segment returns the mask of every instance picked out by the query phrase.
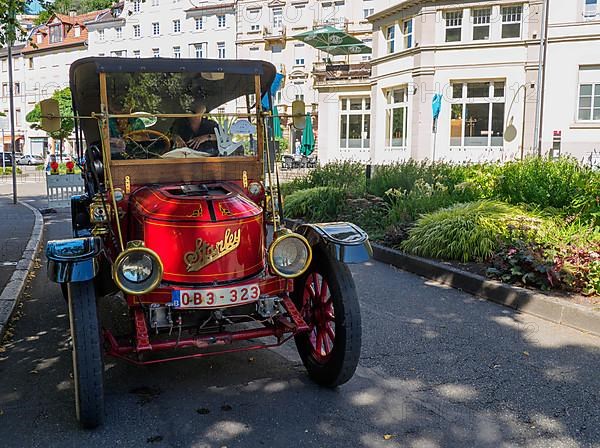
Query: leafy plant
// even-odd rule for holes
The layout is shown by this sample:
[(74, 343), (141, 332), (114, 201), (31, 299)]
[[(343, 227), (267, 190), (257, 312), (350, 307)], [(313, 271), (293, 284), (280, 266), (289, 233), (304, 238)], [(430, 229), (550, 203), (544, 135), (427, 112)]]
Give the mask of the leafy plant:
[(284, 201), (284, 212), (286, 217), (293, 218), (302, 218), (308, 221), (315, 222), (333, 220), (343, 211), (347, 195), (346, 191), (340, 188), (332, 187), (316, 187), (297, 191), (287, 196)]
[(535, 243), (520, 241), (516, 241), (512, 243), (504, 245), (493, 258), (491, 267), (487, 269), (487, 275), (507, 283), (514, 283), (526, 286), (533, 286), (545, 290), (558, 286), (561, 282), (560, 275), (551, 257), (549, 257), (544, 247)]
[(518, 207), (495, 201), (483, 200), (469, 203), (457, 204), (426, 215), (418, 219), (409, 233), (409, 238), (400, 245), (401, 249), (413, 254), (428, 257), (452, 260), (459, 260), (464, 262), (488, 259), (498, 250), (503, 241), (507, 240), (517, 232), (536, 231), (543, 226), (542, 220)]
[(590, 295), (594, 294), (596, 295), (600, 295), (600, 260), (596, 260), (591, 262), (589, 266), (589, 271), (587, 279), (587, 284), (584, 290), (584, 293)]
[(364, 194), (366, 185), (365, 170), (365, 166), (357, 162), (335, 162), (318, 166), (305, 176), (281, 185), (282, 195), (286, 196), (294, 192), (299, 190), (317, 187), (325, 187), (329, 186), (339, 188), (345, 190), (349, 194), (356, 197)]

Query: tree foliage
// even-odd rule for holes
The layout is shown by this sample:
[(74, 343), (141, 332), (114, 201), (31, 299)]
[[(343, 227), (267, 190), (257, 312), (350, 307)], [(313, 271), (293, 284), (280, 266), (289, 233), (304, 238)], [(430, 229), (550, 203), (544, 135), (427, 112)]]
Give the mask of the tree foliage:
[[(57, 100), (61, 117), (61, 127), (58, 131), (48, 133), (51, 138), (61, 141), (70, 136), (74, 129), (74, 124), (71, 93), (69, 87), (55, 91), (52, 96), (53, 99)], [(33, 110), (28, 113), (26, 117), (27, 122), (32, 123), (31, 127), (34, 129), (40, 129), (41, 113), (40, 103), (37, 103)]]

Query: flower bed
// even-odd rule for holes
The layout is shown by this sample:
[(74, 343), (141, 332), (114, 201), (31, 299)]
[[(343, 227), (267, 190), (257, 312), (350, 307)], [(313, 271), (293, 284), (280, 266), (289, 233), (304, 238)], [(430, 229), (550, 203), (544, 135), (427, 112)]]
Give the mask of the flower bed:
[(412, 254), (449, 261), (470, 262), (486, 266), (488, 275), (501, 281), (543, 289), (560, 289), (590, 295), (600, 295), (600, 173), (583, 166), (573, 159), (563, 158), (555, 161), (533, 157), (504, 164), (484, 164), (462, 165), (411, 161), (374, 168), (372, 178), (367, 181), (363, 165), (349, 162), (329, 164), (314, 170), (307, 176), (282, 185), (286, 216), (315, 222), (336, 219), (352, 221), (364, 228), (373, 239)]

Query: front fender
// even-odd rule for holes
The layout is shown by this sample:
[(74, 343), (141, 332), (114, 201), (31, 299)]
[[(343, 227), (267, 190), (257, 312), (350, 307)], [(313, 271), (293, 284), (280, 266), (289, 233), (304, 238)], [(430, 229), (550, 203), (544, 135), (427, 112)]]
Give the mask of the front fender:
[(47, 272), (49, 280), (59, 283), (79, 282), (83, 281), (92, 280), (98, 274), (100, 262), (100, 255), (102, 251), (102, 243), (99, 237), (86, 237), (84, 238), (78, 238), (49, 241), (46, 246), (47, 266)]
[(307, 224), (300, 225), (295, 231), (304, 236), (313, 247), (321, 243), (330, 253), (336, 260), (346, 263), (361, 263), (369, 260), (373, 253), (367, 234), (359, 227), (351, 223), (345, 222), (337, 222), (333, 223)]

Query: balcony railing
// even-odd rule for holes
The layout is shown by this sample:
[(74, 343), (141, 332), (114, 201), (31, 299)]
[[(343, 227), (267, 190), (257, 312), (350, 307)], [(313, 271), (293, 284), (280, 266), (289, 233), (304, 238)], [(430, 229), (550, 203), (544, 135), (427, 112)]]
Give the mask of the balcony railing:
[(348, 83), (363, 82), (369, 79), (371, 75), (371, 63), (369, 62), (356, 63), (352, 64), (335, 63), (331, 63), (318, 62), (313, 65), (313, 74), (315, 85), (335, 83)]
[(265, 26), (263, 29), (263, 39), (268, 40), (285, 40), (286, 36), (286, 26)]

